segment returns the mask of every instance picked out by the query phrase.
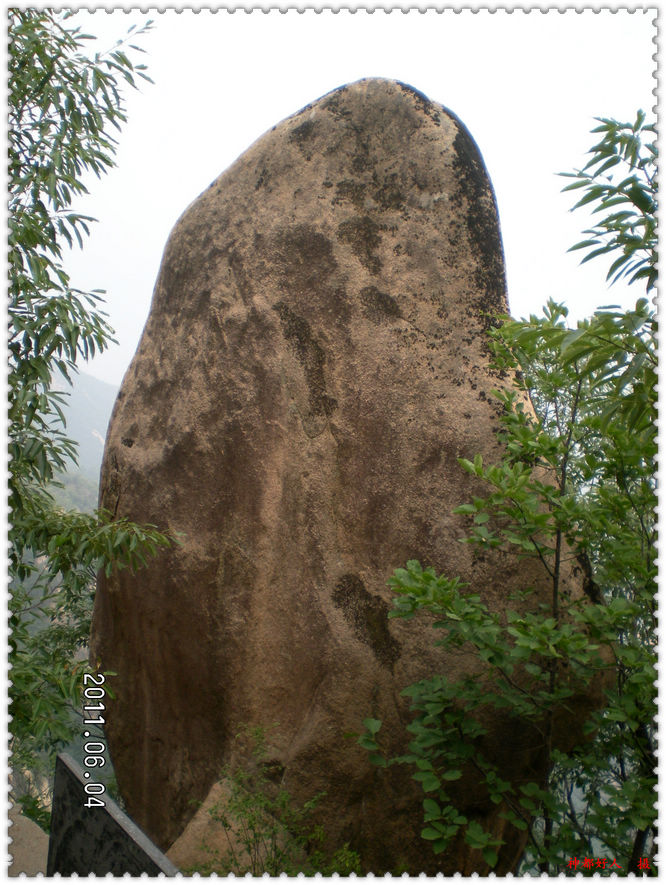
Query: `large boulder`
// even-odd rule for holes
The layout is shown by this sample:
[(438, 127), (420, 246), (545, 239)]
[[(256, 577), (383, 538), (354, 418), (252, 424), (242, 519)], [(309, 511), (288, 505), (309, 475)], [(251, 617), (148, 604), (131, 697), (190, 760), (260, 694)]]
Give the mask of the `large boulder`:
[(12, 806), (8, 814), (10, 825), (8, 832), (11, 840), (9, 851), (11, 858), (7, 874), (12, 877), (20, 877), (22, 874), (29, 877), (36, 877), (41, 874), (46, 874), (49, 843), (49, 835), (33, 821), (22, 814), (18, 806)]
[[(439, 671), (455, 677), (478, 666), (468, 655), (444, 659), (425, 621), (388, 621), (390, 573), (411, 558), (469, 582), (492, 608), (503, 611), (511, 588), (531, 582), (546, 599), (550, 586), (540, 566), (493, 554), (480, 555), (459, 542), (466, 524), (450, 511), (476, 491), (456, 459), (496, 456), (497, 405), (489, 392), (503, 382), (490, 371), (485, 331), (496, 316), (507, 312), (503, 257), (494, 195), (480, 155), (465, 127), (451, 113), (402, 83), (374, 78), (335, 90), (265, 134), (185, 211), (168, 240), (142, 340), (121, 388), (110, 425), (102, 473), (101, 505), (117, 515), (182, 534), (182, 542), (140, 572), (100, 576), (93, 623), (92, 662), (116, 675), (107, 723), (109, 747), (129, 813), (164, 850), (176, 840), (232, 760), (240, 728), (272, 725), (270, 769), (299, 802), (324, 789), (317, 813), (332, 843), (348, 842), (360, 852), (366, 871), (485, 871), (482, 859), (461, 845), (436, 860), (421, 839), (422, 795), (404, 770), (379, 771), (350, 737), (369, 715), (384, 721), (383, 740), (394, 753), (404, 749), (410, 702), (399, 694), (409, 683)], [(544, 770), (543, 747), (509, 716), (488, 723), (497, 754), (508, 776), (540, 777)], [(522, 849), (524, 834), (511, 830), (471, 780), (460, 784), (460, 804), (507, 840), (497, 870), (510, 869)]]

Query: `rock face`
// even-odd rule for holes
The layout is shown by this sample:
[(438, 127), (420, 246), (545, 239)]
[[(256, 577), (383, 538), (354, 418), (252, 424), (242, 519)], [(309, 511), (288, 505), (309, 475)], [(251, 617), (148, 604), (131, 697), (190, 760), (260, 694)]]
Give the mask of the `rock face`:
[[(493, 193), (478, 150), (462, 124), (448, 111), (397, 81), (365, 80), (331, 93), (269, 131), (185, 211), (168, 240), (143, 338), (121, 389), (111, 422), (102, 473), (101, 504), (116, 514), (183, 534), (183, 542), (139, 573), (100, 577), (91, 642), (93, 663), (117, 673), (106, 730), (119, 784), (132, 817), (164, 850), (177, 839), (233, 754), (239, 727), (279, 724), (272, 734), (271, 771), (301, 801), (325, 789), (318, 814), (333, 843), (348, 842), (361, 853), (366, 871), (484, 872), (484, 862), (462, 846), (435, 860), (421, 840), (422, 796), (405, 771), (378, 771), (347, 733), (361, 731), (364, 717), (382, 718), (384, 741), (395, 753), (403, 749), (409, 706), (400, 689), (435, 671), (456, 675), (476, 665), (466, 657), (444, 660), (425, 621), (388, 621), (390, 573), (412, 558), (470, 582), (494, 608), (502, 610), (511, 587), (531, 582), (549, 592), (545, 574), (499, 555), (480, 556), (458, 541), (466, 527), (450, 510), (475, 492), (456, 458), (494, 455), (497, 409), (489, 393), (502, 382), (490, 374), (484, 333), (493, 315), (507, 312), (502, 248)], [(490, 726), (509, 773), (534, 777), (542, 765), (541, 750), (510, 716)], [(465, 811), (507, 838), (497, 871), (508, 870), (520, 852), (524, 835), (503, 830), (505, 823), (469, 782), (460, 786)]]
[(36, 877), (40, 874), (46, 874), (49, 843), (49, 836), (33, 821), (22, 814), (17, 807), (13, 806), (9, 811), (9, 820), (11, 824), (9, 831), (11, 842), (9, 846), (11, 861), (7, 874), (12, 877), (19, 877), (23, 874), (29, 877)]

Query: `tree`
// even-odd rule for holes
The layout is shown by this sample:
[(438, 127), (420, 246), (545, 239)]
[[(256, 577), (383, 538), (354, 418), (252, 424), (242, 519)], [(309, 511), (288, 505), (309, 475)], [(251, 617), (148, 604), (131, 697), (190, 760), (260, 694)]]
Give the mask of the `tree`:
[[(589, 251), (582, 263), (597, 257), (620, 251), (610, 266), (606, 278), (612, 282), (629, 276), (629, 283), (645, 279), (648, 292), (656, 285), (657, 276), (656, 189), (657, 158), (656, 131), (654, 124), (645, 124), (645, 112), (639, 110), (635, 123), (620, 123), (612, 119), (598, 118), (599, 126), (591, 131), (596, 134), (603, 133), (603, 139), (590, 149), (592, 157), (583, 169), (576, 172), (560, 174), (575, 180), (563, 190), (583, 189), (584, 193), (573, 209), (595, 204), (594, 213), (608, 213), (592, 228), (583, 232), (592, 236), (575, 245), (570, 251), (585, 249)], [(645, 142), (646, 135), (656, 141)]]
[[(528, 413), (515, 389), (495, 394), (503, 405), (502, 432), (504, 455), (499, 464), (462, 461), (462, 468), (486, 483), (490, 492), (456, 508), (473, 521), (467, 543), (539, 558), (552, 584), (551, 604), (523, 615), (509, 609), (504, 620), (486, 608), (478, 591), (413, 562), (396, 571), (390, 585), (397, 594), (392, 617), (410, 617), (430, 611), (444, 648), (472, 645), (483, 668), (477, 676), (454, 683), (439, 675), (406, 688), (415, 713), (408, 753), (387, 763), (380, 753), (380, 722), (368, 720), (361, 741), (378, 764), (410, 764), (425, 792), (423, 837), (440, 853), (460, 831), (492, 869), (500, 858), (502, 843), (460, 812), (449, 786), (471, 769), (513, 827), (527, 832), (528, 844), (521, 871), (538, 869), (550, 873), (649, 873), (655, 834), (655, 739), (656, 687), (655, 589), (656, 321), (648, 301), (642, 297), (631, 311), (603, 308), (572, 330), (565, 325), (566, 309), (550, 301), (540, 318), (505, 323), (491, 332), (497, 369), (512, 374), (516, 390), (530, 393), (535, 414)], [(602, 120), (603, 140), (592, 149), (593, 156), (573, 186), (587, 189), (577, 206), (597, 202), (597, 211), (612, 210), (597, 224), (595, 237), (574, 247), (593, 249), (588, 258), (621, 249), (608, 277), (628, 274), (651, 290), (655, 282), (655, 146), (641, 141), (654, 133), (641, 112), (633, 126)], [(510, 783), (483, 747), (483, 710), (511, 708), (540, 737), (549, 759), (549, 775), (543, 783)], [(606, 673), (606, 707), (592, 712), (580, 711), (576, 695)], [(568, 753), (556, 750), (555, 729), (561, 713), (588, 736)], [(563, 574), (572, 566), (582, 579), (587, 601), (573, 603), (564, 595)], [(617, 185), (602, 176), (625, 160), (630, 168)], [(515, 587), (515, 597), (529, 598), (526, 588)]]
[[(91, 172), (99, 177), (113, 166), (117, 143), (111, 133), (126, 121), (120, 82), (136, 88), (138, 77), (148, 81), (144, 66), (133, 64), (120, 42), (107, 53), (85, 54), (83, 48), (93, 38), (68, 24), (73, 12), (60, 14), (48, 9), (9, 9), (9, 319), (9, 395), (10, 613), (10, 696), (12, 768), (18, 773), (29, 771), (33, 776), (50, 771), (55, 753), (76, 735), (82, 672), (87, 666), (76, 654), (87, 642), (97, 569), (137, 568), (170, 540), (153, 527), (112, 520), (110, 514), (66, 512), (57, 507), (50, 491), (57, 475), (76, 459), (76, 444), (67, 437), (62, 405), (64, 396), (53, 384), (56, 374), (70, 384), (78, 363), (109, 346), (113, 333), (101, 309), (101, 290), (85, 292), (73, 288), (63, 263), (63, 246), (81, 245), (93, 219), (73, 209), (73, 201), (87, 192), (83, 177)], [(19, 798), (29, 812), (44, 822), (35, 788)], [(142, 51), (132, 44), (127, 52)]]

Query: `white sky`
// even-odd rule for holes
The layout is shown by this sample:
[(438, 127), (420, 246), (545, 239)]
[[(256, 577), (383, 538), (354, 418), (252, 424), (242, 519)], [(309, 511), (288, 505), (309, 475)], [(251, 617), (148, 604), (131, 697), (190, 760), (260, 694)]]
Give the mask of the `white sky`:
[(580, 253), (567, 254), (566, 249), (579, 240), (588, 220), (584, 212), (569, 213), (573, 195), (559, 192), (567, 182), (554, 174), (583, 166), (597, 115), (632, 121), (640, 107), (649, 113), (655, 104), (656, 9), (606, 10), (600, 12), (550, 9), (443, 12), (326, 11), (182, 12), (79, 12), (82, 30), (103, 35), (99, 49), (109, 46), (134, 23), (154, 19), (154, 29), (140, 40), (153, 84), (127, 95), (129, 120), (120, 137), (117, 167), (103, 180), (90, 182), (90, 198), (76, 207), (100, 219), (81, 253), (77, 248), (67, 262), (75, 286), (107, 289), (107, 310), (120, 343), (83, 368), (100, 379), (119, 384), (136, 348), (146, 319), (165, 241), (178, 216), (207, 186), (266, 130), (332, 89), (369, 75), (403, 80), (453, 111), (465, 123), (481, 150), (497, 195), (506, 258), (511, 311), (515, 317), (537, 312), (549, 297), (568, 303), (573, 319), (586, 316), (601, 304), (618, 303), (628, 306), (644, 293), (642, 286), (606, 288), (607, 263), (601, 258), (579, 267)]

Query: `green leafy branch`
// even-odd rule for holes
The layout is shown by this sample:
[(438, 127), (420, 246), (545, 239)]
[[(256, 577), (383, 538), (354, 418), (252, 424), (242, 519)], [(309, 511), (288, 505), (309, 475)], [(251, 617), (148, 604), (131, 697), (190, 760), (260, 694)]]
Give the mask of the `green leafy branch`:
[[(147, 77), (143, 64), (135, 64), (131, 57), (142, 48), (120, 41), (107, 52), (91, 55), (84, 50), (92, 38), (70, 24), (74, 12), (11, 8), (9, 12), (9, 396), (10, 612), (10, 695), (12, 770), (16, 779), (26, 775), (29, 789), (51, 772), (54, 754), (76, 734), (81, 675), (85, 667), (79, 656), (88, 638), (96, 571), (139, 567), (173, 540), (152, 526), (139, 526), (104, 513), (84, 514), (58, 509), (51, 493), (56, 477), (77, 462), (77, 444), (67, 436), (63, 408), (67, 393), (56, 389), (55, 375), (70, 383), (79, 363), (104, 350), (115, 339), (101, 306), (102, 290), (83, 291), (73, 288), (63, 264), (64, 249), (83, 242), (94, 219), (76, 210), (73, 202), (87, 193), (85, 175), (101, 176), (114, 166), (117, 142), (113, 135), (127, 119), (119, 82), (134, 88)], [(36, 820), (44, 824), (41, 792), (18, 797)], [(128, 34), (143, 34), (149, 24)]]
[(608, 213), (593, 228), (583, 231), (588, 237), (569, 250), (590, 250), (582, 262), (617, 251), (621, 253), (612, 261), (606, 278), (612, 282), (627, 276), (630, 283), (645, 279), (648, 291), (656, 285), (657, 276), (656, 259), (657, 238), (656, 225), (656, 191), (657, 153), (655, 125), (646, 123), (646, 114), (640, 110), (634, 123), (620, 123), (611, 119), (597, 118), (600, 125), (591, 131), (604, 135), (588, 152), (593, 155), (583, 169), (572, 173), (559, 173), (574, 180), (564, 191), (583, 189), (584, 193), (572, 209), (595, 203), (594, 214), (604, 212)]

